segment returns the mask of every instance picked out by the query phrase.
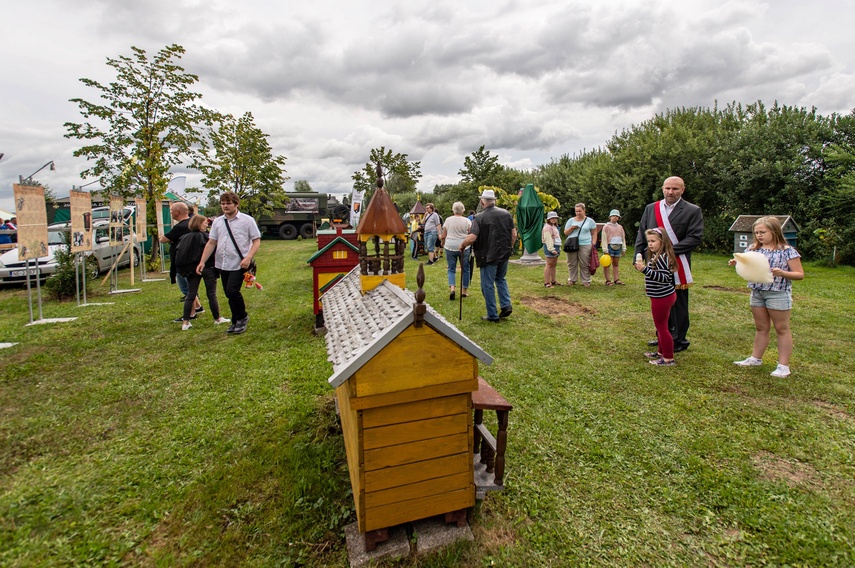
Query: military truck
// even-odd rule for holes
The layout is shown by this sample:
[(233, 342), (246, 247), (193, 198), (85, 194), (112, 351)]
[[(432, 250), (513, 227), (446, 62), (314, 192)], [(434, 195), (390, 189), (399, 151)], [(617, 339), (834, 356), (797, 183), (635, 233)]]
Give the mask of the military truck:
[(349, 207), (341, 203), (334, 195), (314, 192), (288, 192), (289, 202), (284, 208), (276, 208), (271, 216), (262, 216), (257, 222), (262, 233), (277, 234), (283, 239), (292, 240), (300, 236), (306, 239), (315, 237), (317, 227), (326, 219), (332, 222), (347, 222), (349, 215)]

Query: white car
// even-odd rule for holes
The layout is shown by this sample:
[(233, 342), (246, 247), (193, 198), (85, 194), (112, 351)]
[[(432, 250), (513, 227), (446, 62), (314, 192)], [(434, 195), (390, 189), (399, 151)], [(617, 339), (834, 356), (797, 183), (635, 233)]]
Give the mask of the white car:
[[(94, 221), (93, 228), (93, 250), (85, 252), (86, 260), (87, 280), (92, 280), (104, 271), (109, 269), (123, 248), (119, 246), (111, 247), (109, 243), (109, 220)], [(54, 255), (55, 251), (66, 244), (65, 234), (68, 230), (68, 224), (53, 225), (48, 228), (48, 249), (47, 254), (37, 259), (37, 268), (33, 259), (29, 261), (31, 275), (38, 274), (40, 279), (44, 280), (55, 272), (57, 264)], [(26, 282), (26, 261), (19, 261), (17, 247), (0, 256), (0, 284), (21, 284)], [(132, 248), (133, 252), (133, 267), (138, 266), (143, 254), (139, 244), (135, 244)], [(120, 260), (119, 266), (128, 266), (130, 257), (127, 250)], [(126, 243), (130, 238), (130, 234), (126, 233), (123, 238)]]

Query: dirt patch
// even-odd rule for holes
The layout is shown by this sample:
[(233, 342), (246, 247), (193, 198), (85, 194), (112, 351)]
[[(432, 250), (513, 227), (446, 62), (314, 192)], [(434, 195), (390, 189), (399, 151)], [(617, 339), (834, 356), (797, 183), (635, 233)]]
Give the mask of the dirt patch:
[(751, 461), (764, 479), (777, 482), (782, 481), (791, 487), (800, 487), (821, 486), (821, 481), (817, 472), (813, 467), (797, 460), (785, 460), (770, 452), (763, 451), (753, 456)]
[(750, 289), (746, 287), (744, 288), (734, 288), (722, 286), (714, 285), (704, 285), (703, 288), (708, 289), (720, 291), (731, 292), (745, 294), (750, 294)]
[(842, 420), (846, 420), (852, 417), (847, 413), (845, 409), (837, 405), (818, 400), (813, 402), (813, 404), (827, 413), (831, 416), (837, 419)]
[(545, 297), (525, 297), (521, 298), (520, 303), (542, 314), (553, 317), (564, 316), (584, 316), (595, 315), (595, 311), (581, 304), (558, 297), (554, 296), (547, 296)]

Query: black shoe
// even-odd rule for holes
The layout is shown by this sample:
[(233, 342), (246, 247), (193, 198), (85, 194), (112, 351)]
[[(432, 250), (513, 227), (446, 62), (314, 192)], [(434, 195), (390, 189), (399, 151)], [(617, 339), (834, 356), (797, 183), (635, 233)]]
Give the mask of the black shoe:
[(455, 299), (455, 291), (451, 291), (449, 295), (449, 300), (454, 301)]
[(487, 316), (482, 316), (481, 318), (482, 320), (494, 323), (499, 323), (500, 321), (499, 317), (494, 319)]
[(181, 302), (184, 302), (186, 298), (186, 295), (184, 295), (182, 296), (181, 297), (179, 301)]
[[(178, 317), (171, 321), (179, 323), (184, 321), (183, 317)], [(194, 316), (190, 316), (189, 319), (192, 320), (197, 318), (197, 315), (192, 315)]]
[(688, 343), (676, 345), (675, 343), (674, 347), (674, 352), (682, 352), (687, 350), (690, 344), (687, 342)]
[(201, 306), (195, 310), (195, 312), (198, 316), (199, 313), (203, 313), (205, 311), (204, 307)]
[(232, 333), (236, 335), (244, 333), (247, 329), (249, 317), (247, 315), (246, 317), (236, 322)]
[(499, 314), (500, 319), (501, 318), (505, 318), (509, 317), (512, 313), (513, 312), (512, 307), (508, 307), (506, 308), (502, 308)]
[(226, 330), (227, 335), (228, 334), (230, 334), (234, 333), (234, 331), (236, 326), (233, 322)]
[(656, 339), (648, 341), (648, 346), (655, 347), (653, 346), (658, 346), (658, 339)]

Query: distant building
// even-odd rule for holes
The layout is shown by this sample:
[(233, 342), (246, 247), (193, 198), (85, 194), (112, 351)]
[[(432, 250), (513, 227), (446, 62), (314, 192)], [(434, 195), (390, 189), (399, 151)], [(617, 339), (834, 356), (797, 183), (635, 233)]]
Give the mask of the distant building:
[(739, 215), (728, 231), (734, 232), (734, 252), (743, 252), (753, 240), (753, 224), (759, 219), (766, 216), (776, 217), (781, 223), (784, 236), (789, 245), (795, 247), (798, 233), (800, 229), (790, 215)]

